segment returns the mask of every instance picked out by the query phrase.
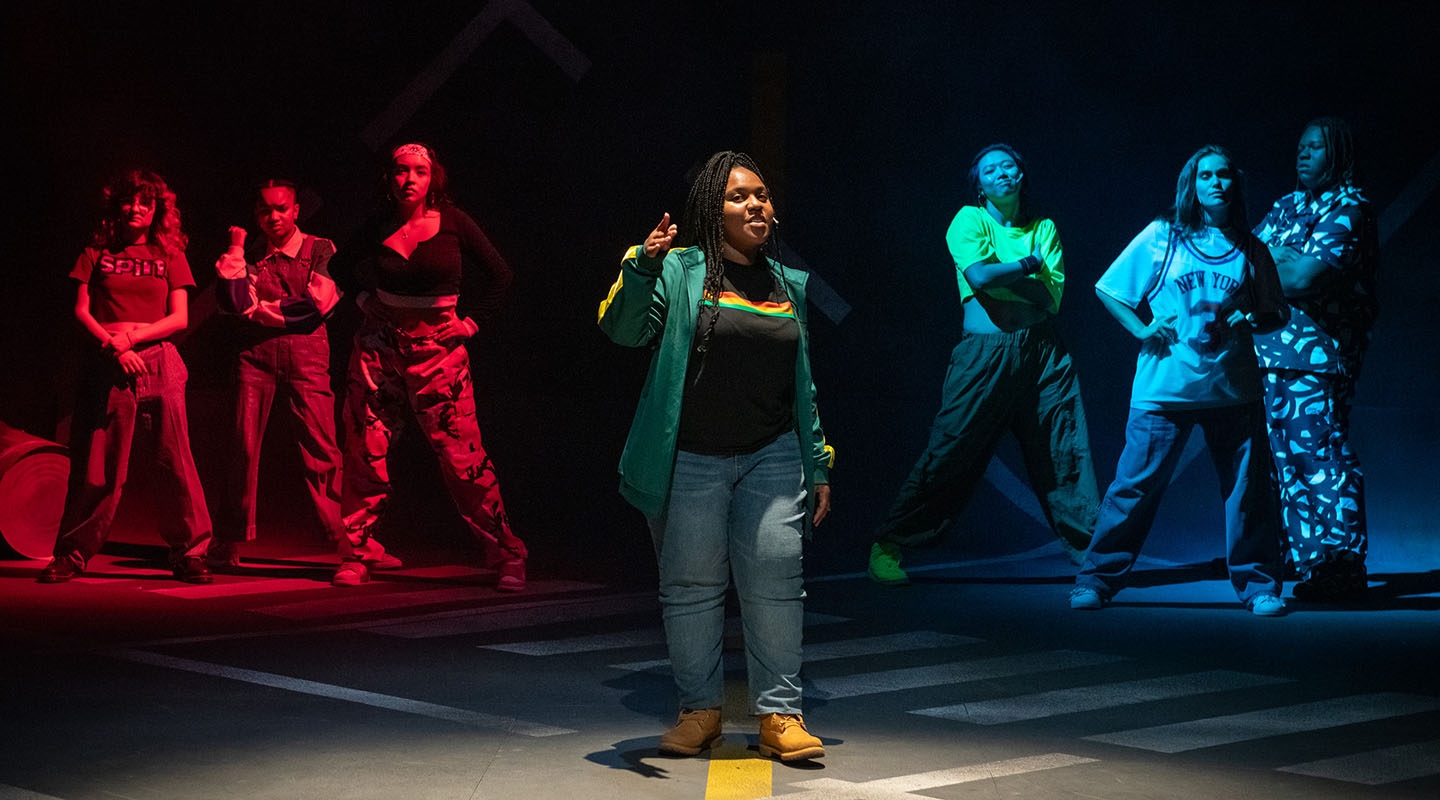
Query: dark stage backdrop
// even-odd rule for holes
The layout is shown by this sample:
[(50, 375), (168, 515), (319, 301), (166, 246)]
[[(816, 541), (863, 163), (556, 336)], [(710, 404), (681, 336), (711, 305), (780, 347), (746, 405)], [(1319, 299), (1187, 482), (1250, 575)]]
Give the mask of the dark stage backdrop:
[[(1102, 485), (1114, 474), (1136, 346), (1104, 313), (1090, 287), (1112, 258), (1170, 200), (1178, 167), (1202, 143), (1229, 145), (1247, 173), (1251, 216), (1294, 186), (1293, 147), (1306, 120), (1339, 113), (1355, 125), (1369, 192), (1384, 213), (1382, 310), (1354, 424), (1367, 470), (1375, 557), (1396, 566), (1440, 563), (1433, 509), (1440, 427), (1429, 407), (1437, 393), (1437, 181), (1440, 177), (1440, 65), (1429, 3), (1322, 2), (767, 4), (477, 0), (449, 2), (31, 4), (9, 11), (3, 56), (12, 143), (4, 159), (7, 304), (0, 321), (0, 419), (44, 437), (62, 436), (73, 384), (75, 336), (67, 271), (96, 218), (100, 184), (124, 165), (148, 165), (166, 176), (179, 194), (200, 289), (184, 349), (192, 370), (191, 415), (204, 478), (214, 496), (226, 458), (228, 336), (209, 293), (227, 225), (249, 222), (248, 189), (260, 176), (287, 174), (303, 184), (304, 228), (341, 244), (375, 205), (378, 146), (414, 137), (435, 144), (450, 169), (455, 193), (514, 265), (518, 278), (499, 327), (474, 347), (482, 422), (516, 524), (543, 564), (580, 571), (596, 560), (651, 570), (644, 524), (615, 494), (615, 466), (649, 355), (608, 344), (593, 323), (623, 251), (684, 199), (683, 173), (715, 148), (751, 149), (775, 186), (787, 243), (834, 292), (812, 314), (822, 416), (838, 453), (834, 514), (810, 550), (815, 571), (862, 570), (870, 534), (923, 443), (961, 311), (942, 234), (966, 194), (963, 174), (974, 151), (993, 140), (1009, 141), (1027, 156), (1036, 197), (1065, 239), (1069, 281), (1061, 322), (1081, 372)], [(1049, 543), (1014, 450), (1007, 447), (936, 559), (1003, 556)], [(1185, 563), (1221, 553), (1220, 507), (1210, 462), (1202, 451), (1175, 483), (1147, 554)], [(406, 450), (414, 535), (464, 539), (419, 447)], [(341, 369), (353, 316), (331, 326)], [(284, 498), (286, 456), (266, 484)]]

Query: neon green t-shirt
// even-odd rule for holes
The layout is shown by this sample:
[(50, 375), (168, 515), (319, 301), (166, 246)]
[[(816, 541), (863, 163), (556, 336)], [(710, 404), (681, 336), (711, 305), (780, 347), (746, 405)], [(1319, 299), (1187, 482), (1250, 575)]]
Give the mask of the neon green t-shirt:
[[(1007, 227), (996, 221), (985, 209), (975, 206), (965, 206), (958, 212), (947, 231), (946, 241), (956, 268), (958, 286), (962, 303), (976, 294), (965, 278), (964, 270), (977, 263), (1000, 263), (1017, 261), (1038, 251), (1044, 262), (1040, 272), (1020, 280), (1038, 280), (1044, 285), (1053, 299), (1049, 312), (1058, 313), (1064, 282), (1063, 250), (1055, 224), (1048, 218), (1037, 219), (1022, 227)], [(984, 290), (988, 296), (1005, 301), (1028, 302), (1005, 286)]]

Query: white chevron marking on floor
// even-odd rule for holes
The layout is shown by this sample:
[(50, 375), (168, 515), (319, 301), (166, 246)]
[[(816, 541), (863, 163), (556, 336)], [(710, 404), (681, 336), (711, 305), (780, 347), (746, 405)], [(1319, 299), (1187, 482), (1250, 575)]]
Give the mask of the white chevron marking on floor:
[(0, 784), (0, 800), (59, 800), (61, 799), (50, 795), (43, 794), (4, 784)]
[(663, 644), (666, 640), (662, 629), (654, 629), (623, 631), (562, 639), (482, 645), (480, 648), (531, 656), (552, 656)]
[(147, 665), (207, 675), (316, 696), (479, 727), (500, 729), (532, 737), (544, 737), (574, 733), (573, 730), (399, 697), (343, 687), (281, 675), (174, 657), (136, 650), (121, 650), (108, 653), (116, 657)]
[(1284, 678), (1218, 670), (1197, 673), (1095, 685), (915, 710), (910, 713), (983, 725), (999, 724), (1136, 704), (1160, 700), (1290, 682)]
[(528, 604), (523, 606), (512, 604), (441, 613), (414, 620), (392, 623), (373, 623), (363, 628), (369, 633), (412, 639), (430, 638), (526, 628), (546, 624), (584, 620), (649, 611), (658, 611), (658, 604), (653, 595), (647, 595)]
[[(400, 592), (368, 592), (363, 589), (338, 588), (329, 596), (323, 598), (256, 608), (256, 613), (296, 620), (316, 620), (325, 618), (349, 616), (425, 605), (476, 600), (494, 600), (498, 595), (492, 586), (466, 586), (462, 587)], [(538, 597), (544, 594), (598, 590), (604, 588), (600, 585), (567, 581), (536, 581), (529, 584), (526, 597)]]
[(791, 785), (806, 791), (773, 796), (767, 800), (933, 800), (933, 797), (916, 793), (942, 787), (1097, 762), (1095, 759), (1059, 753), (1043, 755), (1017, 758), (963, 767), (855, 783), (837, 779), (825, 778), (799, 782)]
[[(817, 643), (804, 646), (803, 660), (808, 663), (841, 658), (874, 655), (899, 651), (908, 652), (941, 647), (964, 645), (977, 643), (982, 641), (971, 637), (924, 631), (917, 631)], [(667, 658), (608, 665), (613, 668), (629, 671), (644, 671), (670, 667), (670, 662)], [(744, 667), (744, 653), (729, 651), (723, 654), (725, 669), (739, 669)]]
[(1377, 693), (1351, 696), (1178, 723), (1085, 737), (1089, 740), (1166, 753), (1172, 753), (1365, 722), (1440, 709), (1440, 698), (1394, 693)]
[(842, 640), (808, 643), (803, 648), (805, 661), (816, 661), (894, 652), (902, 652), (979, 643), (983, 640), (972, 637), (927, 631), (913, 631)]
[(1379, 785), (1440, 774), (1440, 740), (1432, 740), (1339, 757), (1319, 760), (1291, 766), (1279, 767), (1278, 771), (1367, 785)]
[[(481, 649), (486, 649), (532, 656), (549, 656), (653, 645), (666, 643), (663, 631), (658, 628), (589, 635), (560, 639), (480, 645)], [(806, 612), (805, 617), (805, 627), (811, 627), (849, 621), (849, 618)], [(725, 620), (725, 636), (743, 636), (741, 618), (732, 617)], [(669, 663), (663, 660), (636, 662), (644, 665), (634, 671)]]
[(1061, 650), (1005, 656), (969, 661), (963, 661), (920, 667), (895, 669), (837, 677), (812, 678), (813, 695), (822, 698), (839, 698), (1022, 675), (1118, 662), (1126, 659), (1120, 656)]

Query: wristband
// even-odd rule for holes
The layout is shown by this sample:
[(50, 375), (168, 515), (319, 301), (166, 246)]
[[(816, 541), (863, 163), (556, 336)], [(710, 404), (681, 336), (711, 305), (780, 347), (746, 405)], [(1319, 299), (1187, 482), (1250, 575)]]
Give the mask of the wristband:
[(1032, 254), (1021, 259), (1020, 262), (1022, 273), (1027, 276), (1036, 274), (1043, 268), (1043, 260)]

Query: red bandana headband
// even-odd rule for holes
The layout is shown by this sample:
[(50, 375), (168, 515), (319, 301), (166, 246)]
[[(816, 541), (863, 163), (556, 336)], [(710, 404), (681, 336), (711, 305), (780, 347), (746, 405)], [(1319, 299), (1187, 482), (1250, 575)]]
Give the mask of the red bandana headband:
[(410, 143), (397, 146), (392, 153), (392, 161), (404, 155), (413, 155), (418, 156), (433, 164), (434, 159), (429, 149), (423, 145), (416, 143)]

